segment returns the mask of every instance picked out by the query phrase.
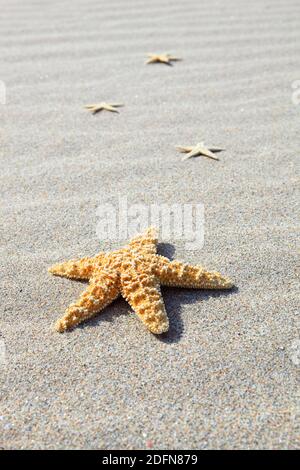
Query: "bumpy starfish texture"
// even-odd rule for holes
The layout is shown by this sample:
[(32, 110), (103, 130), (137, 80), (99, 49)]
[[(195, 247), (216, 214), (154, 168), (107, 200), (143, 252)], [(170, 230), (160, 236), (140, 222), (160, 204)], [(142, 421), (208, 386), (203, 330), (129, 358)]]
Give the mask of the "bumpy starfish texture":
[(89, 280), (89, 285), (76, 302), (70, 305), (62, 318), (57, 321), (56, 326), (57, 331), (62, 332), (75, 326), (100, 312), (115, 299), (120, 295), (124, 297), (141, 320), (152, 333), (159, 334), (168, 331), (169, 323), (159, 285), (176, 286), (189, 288), (212, 289), (228, 289), (233, 286), (232, 282), (216, 272), (208, 272), (201, 267), (184, 264), (179, 261), (171, 261), (167, 258), (157, 254), (157, 235), (155, 229), (149, 228), (144, 233), (133, 238), (128, 245), (121, 249), (108, 253), (102, 252), (93, 257), (67, 261), (49, 268), (49, 272), (55, 275), (75, 279)]
[(123, 104), (117, 103), (111, 104), (103, 102), (100, 102), (102, 103), (86, 105), (85, 107), (86, 109), (94, 114), (95, 114), (103, 110), (109, 111), (112, 112), (119, 113), (118, 109), (116, 109), (116, 108), (124, 106)]
[(179, 61), (182, 59), (173, 56), (169, 54), (148, 54), (148, 60), (147, 58), (146, 64), (157, 63), (163, 63), (168, 65), (172, 65), (172, 62), (175, 61)]
[(184, 146), (177, 146), (176, 149), (180, 151), (182, 153), (186, 153), (186, 154), (182, 159), (183, 161), (190, 158), (200, 156), (204, 156), (215, 160), (219, 160), (219, 158), (215, 156), (213, 152), (220, 152), (224, 150), (224, 149), (216, 147), (206, 147), (202, 141), (201, 143), (199, 143), (194, 146), (182, 147)]

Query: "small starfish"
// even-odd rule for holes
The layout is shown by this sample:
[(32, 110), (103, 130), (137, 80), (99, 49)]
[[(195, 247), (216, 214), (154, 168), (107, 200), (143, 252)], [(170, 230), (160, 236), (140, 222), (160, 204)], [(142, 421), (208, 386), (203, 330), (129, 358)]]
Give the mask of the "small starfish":
[(146, 64), (155, 63), (163, 63), (168, 65), (172, 65), (172, 62), (175, 61), (179, 61), (182, 59), (169, 55), (171, 54), (148, 54), (148, 58), (149, 57), (146, 62)]
[(220, 152), (224, 150), (224, 149), (216, 147), (207, 148), (202, 141), (201, 143), (197, 143), (196, 146), (190, 146), (186, 147), (178, 146), (175, 148), (178, 150), (182, 153), (186, 153), (188, 155), (185, 155), (182, 159), (183, 161), (190, 158), (198, 156), (204, 156), (215, 160), (219, 160), (220, 159), (216, 157), (213, 152)]
[(119, 113), (119, 112), (116, 108), (124, 106), (123, 104), (118, 104), (120, 103), (115, 104), (111, 104), (103, 102), (96, 104), (86, 105), (85, 108), (89, 111), (90, 111), (94, 114), (95, 114), (103, 110), (106, 110), (112, 112)]
[(57, 331), (62, 332), (75, 326), (100, 312), (115, 299), (120, 295), (124, 297), (141, 320), (152, 333), (159, 334), (168, 331), (169, 323), (159, 285), (177, 286), (189, 288), (214, 289), (228, 289), (233, 286), (232, 282), (216, 272), (208, 272), (201, 267), (184, 264), (179, 261), (171, 261), (167, 258), (157, 254), (157, 237), (155, 229), (149, 228), (144, 233), (133, 238), (128, 245), (121, 249), (108, 253), (102, 252), (91, 258), (84, 258), (77, 260), (72, 260), (52, 266), (48, 271), (52, 274), (68, 278), (89, 280), (89, 285), (76, 302), (70, 305), (62, 318), (57, 321), (56, 326)]

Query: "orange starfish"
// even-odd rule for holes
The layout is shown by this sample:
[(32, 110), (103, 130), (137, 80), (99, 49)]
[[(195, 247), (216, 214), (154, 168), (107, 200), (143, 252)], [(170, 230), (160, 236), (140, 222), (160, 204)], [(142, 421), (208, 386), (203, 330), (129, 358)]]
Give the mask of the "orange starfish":
[(146, 62), (146, 64), (157, 63), (163, 63), (167, 65), (172, 65), (172, 62), (175, 61), (179, 61), (182, 59), (173, 56), (169, 54), (148, 54), (148, 58)]
[(120, 103), (116, 103), (112, 104), (104, 102), (101, 102), (101, 103), (86, 105), (85, 107), (86, 109), (94, 114), (104, 110), (116, 113), (120, 113), (119, 112), (117, 108), (120, 107), (124, 106), (124, 105)]
[(89, 285), (77, 301), (68, 307), (63, 317), (57, 321), (56, 326), (57, 331), (62, 332), (77, 325), (98, 313), (120, 295), (124, 297), (141, 320), (152, 333), (159, 334), (168, 331), (169, 323), (159, 285), (177, 286), (189, 288), (214, 289), (230, 289), (234, 284), (228, 279), (215, 272), (208, 272), (201, 267), (184, 264), (179, 261), (171, 261), (167, 258), (157, 254), (157, 235), (155, 229), (149, 228), (144, 233), (133, 238), (128, 245), (121, 249), (108, 253), (100, 253), (94, 257), (68, 261), (51, 267), (48, 271), (55, 275), (69, 278), (89, 280)]

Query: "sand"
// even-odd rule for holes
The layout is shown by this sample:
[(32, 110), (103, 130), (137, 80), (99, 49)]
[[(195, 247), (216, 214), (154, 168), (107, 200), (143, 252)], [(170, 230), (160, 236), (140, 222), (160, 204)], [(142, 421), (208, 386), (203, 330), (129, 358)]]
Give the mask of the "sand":
[[(82, 0), (56, 2), (0, 0), (1, 78), (7, 88), (6, 104), (1, 104), (1, 275), (2, 301), (0, 330), (2, 347), (0, 425), (0, 447), (7, 449), (162, 449), (299, 448), (297, 422), (299, 395), (296, 379), (299, 361), (298, 284), (296, 274), (297, 197), (300, 105), (292, 104), (292, 83), (299, 78), (300, 4), (295, 0), (167, 1)], [(50, 330), (55, 321), (84, 288), (83, 284), (49, 276), (46, 268), (57, 261), (116, 248), (118, 243), (100, 242), (96, 233), (98, 204), (116, 201), (120, 194), (131, 203), (176, 203), (202, 202), (205, 206), (205, 244), (200, 251), (187, 251), (183, 242), (160, 246), (161, 253), (218, 270), (234, 279), (238, 289), (228, 294), (164, 288), (163, 293), (171, 324), (170, 334), (162, 339), (149, 334), (122, 299), (113, 303), (103, 314), (64, 336)], [(183, 162), (174, 145), (191, 145), (203, 140), (209, 145), (225, 147), (218, 163), (201, 157)], [(171, 67), (162, 65), (144, 66), (144, 55), (149, 52), (169, 52), (185, 59)], [(124, 102), (119, 115), (107, 113), (92, 117), (82, 106), (99, 101)]]

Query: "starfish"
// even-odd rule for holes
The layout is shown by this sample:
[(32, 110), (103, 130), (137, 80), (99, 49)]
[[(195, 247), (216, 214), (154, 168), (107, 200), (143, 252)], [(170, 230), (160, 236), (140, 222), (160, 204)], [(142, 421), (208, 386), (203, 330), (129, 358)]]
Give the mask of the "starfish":
[(133, 238), (126, 247), (108, 253), (102, 252), (93, 257), (67, 261), (49, 268), (49, 272), (55, 275), (73, 279), (89, 280), (89, 285), (76, 302), (70, 305), (62, 318), (56, 322), (56, 331), (63, 332), (94, 316), (101, 311), (120, 295), (128, 302), (137, 315), (150, 331), (155, 334), (160, 334), (168, 331), (169, 323), (159, 285), (176, 286), (188, 288), (213, 289), (229, 289), (234, 286), (231, 281), (216, 272), (210, 272), (199, 266), (193, 266), (177, 261), (171, 261), (167, 258), (157, 254), (157, 234), (155, 229), (149, 227), (145, 232)]
[(119, 113), (119, 112), (116, 108), (124, 106), (123, 104), (118, 104), (120, 103), (115, 104), (111, 104), (104, 102), (103, 102), (96, 104), (86, 105), (85, 108), (89, 111), (90, 111), (94, 114), (95, 114), (103, 110), (104, 110), (112, 112)]
[(155, 63), (163, 63), (168, 65), (172, 65), (172, 62), (175, 61), (179, 61), (182, 59), (169, 55), (171, 54), (148, 54), (148, 58), (149, 57), (146, 62), (146, 64)]
[(222, 148), (214, 147), (207, 148), (204, 144), (203, 142), (199, 143), (198, 143), (194, 146), (182, 147), (184, 146), (177, 146), (176, 149), (180, 151), (182, 153), (186, 153), (186, 155), (181, 159), (184, 160), (198, 156), (204, 156), (215, 160), (219, 160), (220, 159), (216, 157), (213, 152), (219, 152), (223, 150)]

